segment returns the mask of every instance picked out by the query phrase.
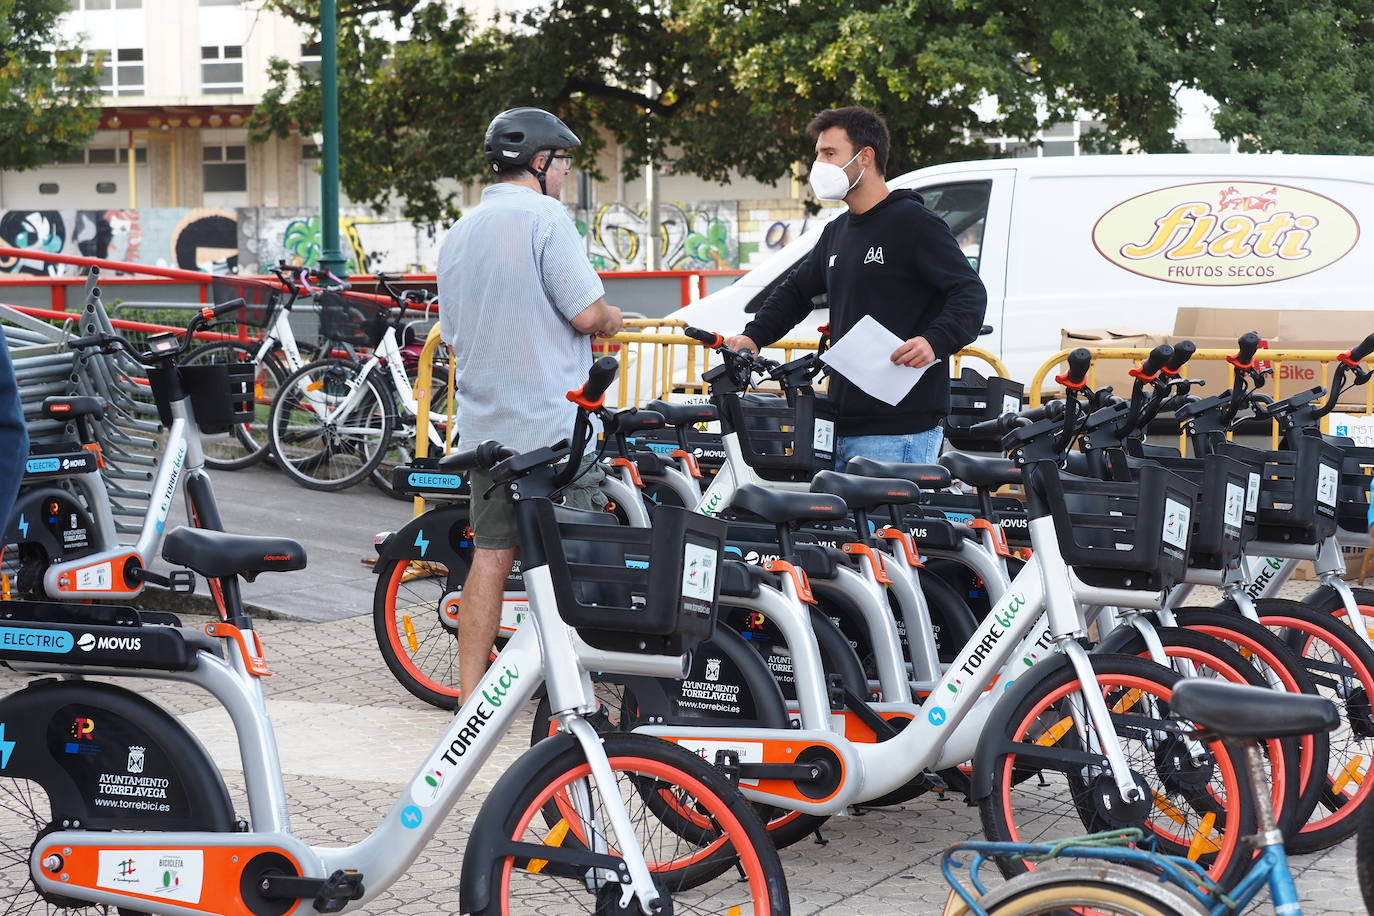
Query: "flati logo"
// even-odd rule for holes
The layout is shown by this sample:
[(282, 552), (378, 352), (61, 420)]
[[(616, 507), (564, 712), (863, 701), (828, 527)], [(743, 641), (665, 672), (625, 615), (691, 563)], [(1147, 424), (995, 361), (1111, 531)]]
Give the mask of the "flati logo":
[(139, 774), (143, 772), (145, 761), (145, 748), (138, 746), (129, 746), (126, 764), (126, 769), (129, 774)]
[(881, 264), (885, 264), (882, 246), (877, 246), (869, 248), (864, 259), (864, 264), (874, 263)]

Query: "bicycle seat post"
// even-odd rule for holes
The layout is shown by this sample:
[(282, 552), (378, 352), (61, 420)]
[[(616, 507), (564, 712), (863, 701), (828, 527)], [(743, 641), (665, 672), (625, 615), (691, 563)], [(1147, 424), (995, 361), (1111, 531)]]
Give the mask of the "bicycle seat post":
[(1258, 849), (1283, 844), (1283, 836), (1277, 827), (1272, 799), (1268, 791), (1268, 767), (1261, 753), (1259, 741), (1246, 740), (1242, 749), (1252, 801), (1255, 805), (1257, 827), (1256, 834), (1248, 840)]

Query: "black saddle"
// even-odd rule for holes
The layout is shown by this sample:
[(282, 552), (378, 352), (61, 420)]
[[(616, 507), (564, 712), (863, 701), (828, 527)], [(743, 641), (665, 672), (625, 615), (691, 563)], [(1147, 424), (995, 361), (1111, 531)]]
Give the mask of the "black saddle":
[(971, 486), (978, 488), (995, 488), (1008, 484), (1020, 484), (1022, 479), (1020, 467), (1009, 459), (996, 457), (978, 456), (954, 452), (940, 456), (940, 463), (956, 478)]
[(651, 410), (628, 409), (614, 414), (606, 425), (608, 434), (619, 434), (630, 435), (640, 432), (662, 429), (665, 425), (665, 418), (661, 413)]
[(162, 557), (171, 564), (187, 568), (207, 578), (242, 576), (251, 582), (259, 573), (297, 570), (306, 567), (305, 550), (297, 541), (284, 538), (249, 536), (182, 526), (172, 530), (164, 539)]
[(1294, 736), (1331, 731), (1339, 724), (1339, 714), (1334, 704), (1325, 697), (1303, 694), (1294, 694), (1207, 678), (1189, 678), (1177, 682), (1169, 704), (1174, 716), (1192, 721), (1205, 730), (1226, 739), (1261, 739)]
[(774, 524), (782, 524), (805, 520), (839, 520), (847, 518), (850, 509), (840, 497), (823, 494), (773, 490), (749, 483), (739, 488), (734, 495), (731, 507), (748, 512)]
[(62, 421), (83, 417), (103, 418), (106, 404), (102, 399), (91, 396), (51, 396), (44, 399), (41, 406), (43, 415), (47, 418)]
[(684, 426), (717, 420), (719, 416), (714, 406), (710, 404), (681, 404), (671, 403), (655, 400), (646, 405), (647, 409), (655, 412), (661, 415), (670, 426)]
[(812, 493), (832, 494), (840, 497), (851, 509), (868, 510), (881, 506), (914, 504), (920, 500), (921, 491), (918, 486), (902, 478), (857, 476), (830, 471), (821, 471), (813, 478), (810, 488)]
[(850, 474), (866, 477), (879, 477), (894, 478), (906, 480), (926, 490), (942, 489), (951, 486), (952, 480), (950, 472), (941, 465), (917, 464), (883, 461), (862, 457), (851, 458), (846, 467), (846, 471)]

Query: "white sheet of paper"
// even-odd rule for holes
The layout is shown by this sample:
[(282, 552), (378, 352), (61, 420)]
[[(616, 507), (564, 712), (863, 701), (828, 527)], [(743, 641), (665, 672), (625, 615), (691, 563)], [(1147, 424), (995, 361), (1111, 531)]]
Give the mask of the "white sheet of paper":
[(892, 353), (905, 342), (871, 316), (866, 315), (821, 356), (822, 361), (857, 387), (871, 396), (894, 406), (904, 398), (931, 366), (917, 368), (895, 365), (890, 359)]

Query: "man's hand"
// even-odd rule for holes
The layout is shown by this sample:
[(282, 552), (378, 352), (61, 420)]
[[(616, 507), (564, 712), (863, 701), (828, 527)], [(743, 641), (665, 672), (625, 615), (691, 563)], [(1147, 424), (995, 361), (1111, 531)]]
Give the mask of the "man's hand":
[(758, 354), (760, 347), (749, 337), (741, 334), (728, 338), (725, 343), (726, 348), (738, 351), (743, 350), (748, 350)]
[(617, 307), (605, 305), (605, 315), (601, 328), (597, 330), (596, 336), (604, 338), (613, 337), (623, 329), (623, 315), (621, 310)]
[(611, 337), (618, 333), (624, 324), (621, 309), (608, 305), (602, 297), (594, 302), (571, 319), (570, 323), (577, 332), (600, 337)]
[(936, 360), (933, 349), (928, 341), (924, 337), (918, 336), (910, 339), (897, 348), (891, 355), (890, 359), (895, 364), (917, 368), (921, 368), (933, 364)]

